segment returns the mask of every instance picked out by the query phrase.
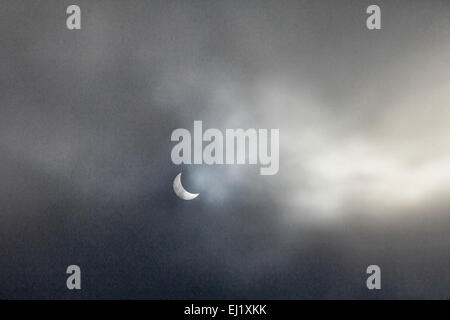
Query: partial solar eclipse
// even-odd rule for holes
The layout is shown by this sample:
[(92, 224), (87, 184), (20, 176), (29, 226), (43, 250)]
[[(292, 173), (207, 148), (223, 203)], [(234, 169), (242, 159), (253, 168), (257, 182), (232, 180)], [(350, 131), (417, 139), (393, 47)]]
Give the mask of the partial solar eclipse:
[(192, 200), (196, 198), (199, 194), (195, 194), (191, 193), (184, 189), (181, 182), (181, 173), (179, 173), (175, 178), (173, 182), (173, 188), (176, 195), (180, 198), (184, 200)]

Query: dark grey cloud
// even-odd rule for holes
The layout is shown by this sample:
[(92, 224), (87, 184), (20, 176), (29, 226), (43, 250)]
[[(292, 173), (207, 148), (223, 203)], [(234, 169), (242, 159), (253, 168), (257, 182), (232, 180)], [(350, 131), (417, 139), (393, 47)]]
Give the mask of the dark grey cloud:
[[(446, 1), (380, 1), (383, 29), (372, 33), (365, 29), (365, 9), (371, 1), (114, 1), (77, 1), (82, 9), (82, 31), (68, 31), (65, 27), (65, 10), (69, 1), (2, 1), (0, 13), (0, 105), (0, 236), (1, 298), (270, 298), (274, 299), (391, 298), (449, 298), (449, 217), (448, 188), (450, 183), (448, 111), (449, 5)], [(205, 128), (280, 128), (280, 173), (275, 176), (260, 176), (257, 166), (174, 166), (170, 159), (170, 132), (179, 127), (192, 130), (194, 120), (203, 120)], [(182, 202), (172, 193), (172, 179), (182, 170), (185, 188), (201, 194), (194, 202)], [(80, 264), (83, 276), (81, 292), (69, 292), (65, 287), (67, 265)], [(365, 268), (372, 263), (382, 266), (382, 292), (367, 291)]]

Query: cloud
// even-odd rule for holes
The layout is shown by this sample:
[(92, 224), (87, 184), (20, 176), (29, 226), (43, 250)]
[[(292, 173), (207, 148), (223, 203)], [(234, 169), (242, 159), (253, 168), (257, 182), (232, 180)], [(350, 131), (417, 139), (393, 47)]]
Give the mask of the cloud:
[[(1, 298), (71, 298), (61, 290), (67, 265), (79, 263), (85, 278), (84, 298), (373, 298), (365, 287), (365, 267), (379, 263), (384, 276), (382, 298), (446, 298), (448, 294), (448, 186), (450, 179), (448, 163), (448, 60), (446, 3), (417, 1), (381, 2), (383, 28), (375, 34), (364, 29), (365, 10), (352, 0), (335, 5), (333, 1), (239, 2), (135, 2), (81, 1), (83, 30), (69, 33), (56, 12), (65, 13), (64, 4), (56, 1), (33, 7), (33, 17), (23, 18), (28, 2), (6, 2), (0, 35), (4, 41), (0, 55), (4, 77), (1, 88), (0, 145), (3, 156), (0, 166), (2, 217), (2, 285)], [(170, 161), (170, 133), (177, 128), (191, 128), (194, 120), (201, 120), (207, 128), (280, 128), (280, 171), (276, 176), (260, 177), (257, 166), (174, 166)], [(201, 195), (195, 201), (183, 202), (172, 193), (172, 179), (183, 170), (183, 186)]]

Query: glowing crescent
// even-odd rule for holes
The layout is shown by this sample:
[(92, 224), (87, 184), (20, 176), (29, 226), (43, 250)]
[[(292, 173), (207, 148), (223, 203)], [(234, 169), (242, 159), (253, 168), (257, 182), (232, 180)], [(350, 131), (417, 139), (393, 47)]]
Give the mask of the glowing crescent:
[(175, 178), (173, 182), (173, 188), (176, 195), (180, 198), (184, 200), (192, 200), (196, 198), (199, 194), (196, 194), (190, 193), (184, 189), (184, 188), (181, 183), (181, 173), (179, 173)]

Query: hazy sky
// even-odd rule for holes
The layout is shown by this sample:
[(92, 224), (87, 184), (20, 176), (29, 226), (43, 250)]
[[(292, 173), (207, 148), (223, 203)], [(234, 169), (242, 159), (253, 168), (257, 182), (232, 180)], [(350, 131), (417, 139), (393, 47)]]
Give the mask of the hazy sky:
[[(67, 31), (65, 10), (71, 1), (19, 1), (0, 1), (0, 285), (0, 298), (230, 298), (235, 299), (450, 298), (450, 108), (450, 2), (439, 1), (76, 1), (82, 12), (82, 31)], [(259, 166), (175, 166), (170, 160), (172, 130), (179, 128), (193, 129), (193, 120), (202, 120), (205, 128), (280, 128), (280, 170), (276, 176), (259, 176)], [(172, 191), (172, 180), (182, 170), (184, 187), (201, 195), (191, 202), (178, 199)], [(382, 30), (370, 31), (365, 27), (367, 5), (375, 3), (381, 7)], [(82, 291), (66, 290), (66, 268), (75, 263), (82, 269)], [(382, 269), (382, 291), (366, 290), (366, 268), (373, 263)]]

